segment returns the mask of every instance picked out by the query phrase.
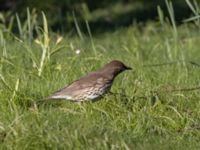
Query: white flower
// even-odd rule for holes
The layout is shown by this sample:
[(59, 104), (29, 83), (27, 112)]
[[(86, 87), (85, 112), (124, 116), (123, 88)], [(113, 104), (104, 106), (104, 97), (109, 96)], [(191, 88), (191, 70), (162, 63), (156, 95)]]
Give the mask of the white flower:
[(81, 50), (80, 49), (76, 49), (75, 53), (78, 55), (79, 55)]

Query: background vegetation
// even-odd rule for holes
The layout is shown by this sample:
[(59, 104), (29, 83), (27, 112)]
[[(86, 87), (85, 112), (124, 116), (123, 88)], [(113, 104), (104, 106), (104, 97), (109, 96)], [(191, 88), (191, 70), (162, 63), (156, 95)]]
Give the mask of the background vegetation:
[[(72, 28), (70, 28), (70, 21), (64, 17), (62, 13), (58, 15), (53, 11), (63, 3), (62, 7), (70, 7), (63, 2), (51, 1), (32, 4), (37, 1), (24, 1), (28, 4), (13, 1), (3, 1), (15, 3), (6, 9), (1, 4), (2, 11), (0, 15), (1, 22), (0, 31), (0, 149), (128, 149), (199, 149), (200, 127), (200, 118), (199, 65), (199, 49), (200, 35), (199, 5), (197, 1), (177, 1), (173, 4), (169, 1), (120, 1), (107, 3), (103, 1), (98, 4), (91, 1), (64, 1), (72, 7), (86, 7), (90, 11), (88, 19), (78, 15), (81, 11), (69, 9), (69, 16)], [(100, 101), (93, 103), (87, 102), (80, 105), (66, 101), (40, 101), (45, 97), (83, 75), (99, 68), (113, 59), (118, 59), (135, 69), (122, 74), (116, 79), (112, 88), (113, 95), (107, 95)], [(154, 21), (149, 17), (148, 9), (151, 5), (156, 8), (150, 11), (156, 12)], [(135, 17), (138, 12), (144, 13), (137, 16), (145, 18), (145, 22), (135, 21)], [(122, 24), (128, 13), (133, 23)], [(105, 28), (107, 16), (111, 16), (110, 27)], [(179, 10), (187, 15), (178, 15)], [(61, 22), (53, 20), (59, 17)], [(105, 19), (101, 25), (101, 17)], [(37, 10), (44, 10), (44, 14)], [(157, 7), (157, 2), (162, 5)], [(28, 5), (30, 9), (24, 9)], [(69, 29), (64, 29), (65, 25)]]
[[(20, 15), (21, 19), (25, 20), (26, 16), (27, 6), (31, 10), (35, 9), (37, 13), (44, 11), (48, 19), (49, 26), (55, 31), (72, 31), (74, 26), (73, 12), (79, 22), (79, 25), (82, 30), (87, 32), (85, 25), (86, 19), (90, 24), (93, 33), (100, 32), (105, 32), (105, 31), (118, 29), (120, 27), (125, 27), (133, 24), (134, 23), (145, 23), (146, 21), (154, 19), (154, 20), (158, 19), (157, 14), (157, 8), (158, 4), (161, 7), (165, 14), (167, 14), (167, 9), (164, 0), (110, 0), (108, 1), (104, 0), (100, 1), (86, 0), (42, 0), (25, 0), (1, 0), (0, 10), (5, 11), (9, 11), (10, 13), (15, 15), (16, 11)], [(173, 1), (174, 9), (176, 15), (175, 19), (179, 24), (185, 18), (190, 16), (191, 12), (185, 1), (181, 0)], [(9, 22), (10, 18), (8, 15), (7, 22)]]

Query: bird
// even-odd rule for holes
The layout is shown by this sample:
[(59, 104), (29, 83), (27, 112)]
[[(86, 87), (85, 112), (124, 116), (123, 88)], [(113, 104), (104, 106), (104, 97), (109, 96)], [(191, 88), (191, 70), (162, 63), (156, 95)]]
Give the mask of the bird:
[(96, 71), (90, 73), (73, 82), (67, 86), (56, 92), (47, 98), (48, 99), (57, 100), (55, 99), (60, 99), (67, 100), (75, 102), (91, 101), (95, 101), (99, 99), (109, 92), (113, 83), (114, 80), (117, 75), (126, 70), (131, 70), (132, 68), (127, 66), (122, 62), (118, 60), (112, 60), (112, 61), (104, 65), (103, 67)]

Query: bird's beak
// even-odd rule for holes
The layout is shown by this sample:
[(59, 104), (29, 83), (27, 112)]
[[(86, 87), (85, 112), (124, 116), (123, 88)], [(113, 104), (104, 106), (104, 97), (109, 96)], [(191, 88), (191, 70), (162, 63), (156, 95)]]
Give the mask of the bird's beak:
[(132, 68), (131, 67), (127, 67), (126, 65), (126, 70), (132, 70)]

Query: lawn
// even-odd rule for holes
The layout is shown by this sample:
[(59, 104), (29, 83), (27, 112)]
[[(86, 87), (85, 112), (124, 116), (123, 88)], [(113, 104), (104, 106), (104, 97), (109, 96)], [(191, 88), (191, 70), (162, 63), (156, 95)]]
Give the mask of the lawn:
[[(21, 32), (21, 36), (13, 34), (8, 34), (2, 31), (0, 33), (0, 54), (1, 58), (0, 71), (0, 149), (128, 149), (199, 149), (200, 145), (199, 141), (200, 135), (200, 90), (198, 90), (200, 69), (198, 65), (200, 58), (199, 46), (200, 40), (200, 30), (198, 26), (188, 23), (172, 27), (168, 22), (148, 22), (145, 24), (135, 24), (110, 32), (105, 32), (101, 34), (93, 35), (88, 26), (88, 34), (84, 34), (80, 31), (75, 35), (54, 33), (48, 30), (48, 23), (43, 15), (44, 25), (44, 29), (39, 29), (35, 37), (31, 29)], [(111, 90), (115, 95), (108, 94), (100, 100), (94, 103), (90, 102), (79, 104), (66, 101), (40, 101), (45, 97), (91, 71), (95, 70), (114, 59), (120, 60), (134, 69), (123, 73), (116, 78)], [(75, 25), (79, 29), (78, 24)]]

